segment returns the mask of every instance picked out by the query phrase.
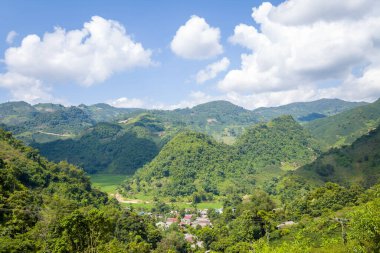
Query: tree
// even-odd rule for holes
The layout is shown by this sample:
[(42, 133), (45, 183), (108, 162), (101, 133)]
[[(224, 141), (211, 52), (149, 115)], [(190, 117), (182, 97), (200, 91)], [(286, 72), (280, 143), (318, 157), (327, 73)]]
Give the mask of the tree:
[(358, 252), (379, 252), (380, 250), (380, 199), (375, 199), (375, 200), (357, 208), (350, 216), (350, 220), (349, 224), (351, 228), (348, 234), (349, 239), (355, 241), (353, 248)]

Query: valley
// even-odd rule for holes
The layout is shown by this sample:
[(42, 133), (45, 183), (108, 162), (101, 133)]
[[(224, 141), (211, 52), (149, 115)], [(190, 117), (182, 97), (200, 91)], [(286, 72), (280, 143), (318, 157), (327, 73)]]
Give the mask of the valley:
[(0, 4), (0, 172), (0, 253), (380, 253), (380, 0), (333, 1), (329, 0), (198, 0), (48, 1), (2, 0)]
[[(13, 208), (13, 201), (20, 190), (34, 192), (39, 212), (46, 218), (54, 204), (51, 199), (58, 197), (67, 201), (67, 205), (75, 205), (70, 212), (90, 217), (94, 213), (111, 208), (114, 214), (105, 211), (103, 218), (120, 216), (124, 212), (129, 212), (128, 217), (146, 222), (144, 230), (136, 230), (133, 236), (146, 231), (157, 236), (154, 242), (148, 237), (138, 244), (122, 243), (118, 247), (147, 247), (144, 252), (149, 252), (152, 247), (157, 247), (157, 252), (166, 252), (159, 249), (170, 236), (177, 236), (190, 253), (209, 249), (218, 252), (248, 252), (253, 249), (263, 252), (279, 252), (283, 249), (298, 252), (342, 252), (346, 249), (356, 249), (362, 240), (357, 236), (361, 228), (357, 222), (364, 222), (361, 217), (363, 210), (378, 210), (378, 184), (380, 176), (379, 130), (376, 126), (380, 109), (379, 101), (369, 104), (349, 104), (335, 100), (322, 100), (305, 104), (302, 111), (299, 104), (250, 112), (242, 108), (220, 101), (204, 104), (191, 109), (173, 111), (119, 110), (110, 116), (111, 107), (102, 105), (108, 112), (99, 116), (95, 111), (70, 114), (82, 129), (75, 129), (63, 122), (72, 120), (65, 113), (66, 108), (58, 105), (44, 105), (46, 121), (29, 123), (3, 120), (4, 128), (13, 131), (19, 139), (34, 137), (28, 143), (40, 152), (24, 146), (9, 133), (2, 132), (0, 157), (7, 174), (2, 174), (7, 183), (3, 186), (5, 199), (1, 204), (4, 208)], [(7, 237), (3, 237), (2, 242), (10, 247), (57, 247), (61, 236), (50, 232), (51, 240), (33, 246), (26, 242), (13, 246)], [(333, 220), (352, 218), (347, 229), (350, 244), (345, 244), (341, 238), (339, 222)], [(12, 118), (26, 117), (22, 110), (34, 110), (22, 103), (14, 103)], [(28, 217), (32, 231), (38, 231), (45, 221)], [(15, 161), (12, 157), (19, 157), (33, 165), (12, 167)], [(341, 125), (352, 126), (334, 140), (331, 136), (342, 130)], [(369, 237), (365, 239), (371, 249), (377, 249), (376, 240)], [(9, 229), (12, 216), (6, 215), (1, 217)], [(57, 110), (62, 110), (53, 128), (51, 118), (56, 118)], [(25, 218), (17, 215), (13, 217), (23, 224)], [(11, 188), (12, 180), (19, 180), (16, 188)], [(52, 220), (49, 226), (65, 226)], [(81, 251), (76, 244), (64, 246)], [(28, 236), (15, 228), (11, 229), (22, 236)], [(24, 124), (35, 126), (25, 132)], [(369, 216), (370, 226), (374, 225), (373, 216)], [(57, 163), (47, 162), (40, 154)], [(62, 219), (69, 219), (66, 213), (61, 213)], [(317, 227), (325, 233), (322, 237), (317, 231)], [(22, 172), (11, 168), (26, 168)], [(88, 234), (84, 233), (82, 237), (86, 242)], [(103, 247), (112, 247), (109, 241)], [(93, 107), (80, 105), (87, 110)], [(87, 223), (87, 227), (91, 230), (92, 223)], [(48, 136), (44, 138), (34, 138), (40, 135)], [(95, 209), (89, 212), (90, 205)], [(78, 110), (71, 108), (70, 113)], [(363, 117), (363, 112), (370, 116)]]

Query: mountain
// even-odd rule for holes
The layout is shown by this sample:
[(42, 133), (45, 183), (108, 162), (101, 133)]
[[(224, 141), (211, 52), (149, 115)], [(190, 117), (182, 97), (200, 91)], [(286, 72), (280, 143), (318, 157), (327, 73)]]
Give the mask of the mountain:
[(315, 159), (319, 152), (319, 148), (315, 139), (312, 138), (311, 134), (300, 125), (290, 116), (281, 116), (267, 123), (261, 123), (247, 129), (238, 139), (235, 144), (238, 151), (238, 154), (241, 159), (260, 167), (264, 167), (270, 165), (278, 165), (285, 169), (295, 169)]
[(314, 137), (324, 142), (328, 146), (334, 146), (336, 147), (344, 145), (348, 145), (355, 141), (358, 138), (376, 127), (380, 124), (380, 100), (378, 100), (373, 103), (358, 107), (327, 118), (318, 119), (305, 124), (305, 127), (312, 133)]
[(125, 188), (136, 192), (141, 190), (148, 191), (164, 196), (188, 196), (196, 192), (218, 195), (225, 195), (231, 192), (237, 192), (244, 193), (257, 184), (261, 184), (269, 178), (284, 174), (285, 170), (294, 169), (314, 159), (318, 151), (318, 147), (310, 135), (290, 116), (283, 116), (267, 123), (258, 124), (250, 128), (237, 140), (235, 144), (230, 146), (217, 142), (207, 135), (190, 131), (181, 132), (167, 143), (152, 161), (137, 171), (133, 179), (126, 183)]
[(378, 127), (358, 139), (350, 145), (340, 148), (335, 148), (323, 154), (312, 163), (301, 168), (294, 173), (312, 182), (322, 183), (325, 182), (335, 182), (343, 185), (352, 184), (356, 184), (368, 187), (378, 182), (380, 178), (380, 128)]
[(149, 113), (160, 119), (163, 122), (177, 127), (200, 132), (210, 135), (219, 141), (229, 142), (231, 143), (236, 137), (242, 133), (245, 127), (257, 123), (258, 121), (255, 115), (250, 111), (226, 101), (215, 101), (202, 104), (195, 106), (192, 108), (178, 109), (170, 111), (156, 110), (150, 110)]
[(83, 105), (66, 107), (58, 104), (46, 103), (37, 104), (33, 106), (24, 102), (9, 102), (0, 105), (0, 123), (8, 130), (13, 132), (16, 137), (28, 143), (34, 142), (43, 143), (63, 139), (73, 138), (79, 136), (83, 131), (99, 122), (111, 122), (116, 121), (120, 118), (125, 118), (128, 114), (138, 113), (145, 110), (139, 109), (127, 109), (115, 108), (106, 104), (99, 104), (88, 106)]
[(84, 170), (90, 173), (100, 172), (105, 173), (133, 174), (137, 169), (153, 159), (158, 153), (161, 147), (166, 141), (171, 133), (171, 129), (164, 129), (160, 122), (148, 115), (140, 115), (136, 118), (132, 119), (128, 122), (117, 124), (103, 122), (97, 124), (93, 127), (87, 129), (79, 138), (63, 140), (58, 140), (46, 143), (32, 143), (32, 146), (40, 150), (41, 154), (56, 162), (63, 160), (84, 168)]
[(77, 107), (84, 111), (95, 121), (98, 122), (112, 122), (125, 117), (125, 116), (130, 114), (133, 113), (140, 113), (145, 111), (144, 109), (132, 108), (116, 108), (104, 103), (98, 103), (100, 104), (96, 104), (88, 106), (82, 104)]
[(349, 102), (338, 99), (321, 99), (316, 101), (308, 102), (299, 102), (277, 107), (261, 108), (256, 109), (253, 111), (257, 116), (260, 120), (267, 121), (276, 117), (283, 115), (292, 115), (297, 121), (304, 122), (312, 121), (319, 118), (331, 116), (360, 106), (368, 104), (364, 102)]
[(35, 141), (40, 142), (46, 142), (58, 139), (63, 139), (72, 137), (78, 134), (85, 129), (95, 124), (95, 122), (85, 111), (73, 106), (69, 107), (65, 107), (61, 105), (51, 104), (39, 104), (32, 106), (24, 102), (11, 102), (0, 105), (0, 122), (4, 125), (6, 129), (13, 132), (16, 137), (28, 143)]
[(16, 125), (24, 122), (28, 120), (30, 115), (31, 115), (36, 112), (36, 109), (28, 103), (21, 101), (18, 102), (8, 102), (1, 104), (0, 105), (0, 119), (1, 123), (9, 125)]
[(218, 143), (213, 140), (207, 135), (200, 133), (185, 131), (177, 135), (165, 145), (158, 155), (147, 165), (137, 172), (135, 178), (139, 178), (145, 182), (147, 187), (158, 191), (158, 193), (163, 195), (178, 196), (190, 195), (198, 190), (197, 188), (206, 190), (208, 192), (213, 192), (217, 191), (216, 186), (218, 182), (214, 180), (210, 181), (211, 178), (220, 181), (227, 173), (228, 149), (226, 145)]
[(235, 105), (230, 102), (221, 100), (218, 100), (197, 105), (192, 108), (191, 109), (192, 113), (199, 114), (204, 114), (212, 116), (217, 116), (221, 114), (232, 116), (244, 113), (248, 113), (250, 111), (248, 110), (247, 110), (242, 107)]

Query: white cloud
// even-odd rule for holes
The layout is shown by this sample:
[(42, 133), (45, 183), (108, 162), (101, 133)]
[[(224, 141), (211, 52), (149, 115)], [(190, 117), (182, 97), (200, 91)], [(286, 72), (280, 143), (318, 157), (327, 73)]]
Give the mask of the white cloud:
[[(289, 0), (276, 7), (269, 3), (264, 3), (259, 7), (253, 9), (252, 17), (259, 26), (258, 30), (253, 25), (240, 24), (235, 27), (234, 34), (230, 39), (231, 43), (245, 47), (252, 52), (241, 55), (241, 68), (230, 70), (217, 86), (227, 94), (237, 94), (255, 99), (260, 104), (264, 104), (262, 97), (276, 102), (265, 102), (275, 106), (285, 100), (291, 102), (303, 99), (308, 100), (322, 96), (334, 96), (351, 100), (372, 99), (380, 96), (380, 82), (368, 80), (377, 78), (380, 65), (380, 18), (378, 14), (380, 10), (380, 2), (373, 0), (356, 0), (340, 1), (322, 0), (318, 1), (310, 0)], [(331, 80), (338, 80), (337, 85), (326, 88), (325, 85)], [(360, 75), (352, 74), (362, 66), (366, 66)], [(308, 96), (300, 96), (306, 86), (310, 91)]]
[(289, 25), (301, 25), (308, 24), (320, 21), (327, 21), (327, 22), (343, 20), (350, 20), (354, 21), (368, 15), (370, 16), (374, 15), (378, 15), (380, 5), (378, 1), (374, 0), (356, 0), (334, 1), (323, 0), (319, 1), (311, 0), (294, 0), (290, 1), (286, 1), (270, 11), (270, 18), (277, 22)]
[(8, 44), (12, 44), (15, 38), (18, 34), (18, 33), (12, 30), (13, 31), (11, 31), (7, 34), (6, 41)]
[(186, 23), (177, 30), (176, 34), (171, 42), (171, 48), (174, 53), (181, 57), (188, 59), (196, 59), (200, 60), (204, 59), (208, 59), (220, 54), (223, 53), (223, 48), (220, 42), (220, 29), (208, 26), (210, 25), (204, 20), (206, 19), (196, 16), (192, 16)]
[[(115, 73), (131, 69), (137, 67), (143, 67), (151, 65), (152, 63), (150, 50), (145, 50), (141, 44), (133, 41), (121, 24), (116, 21), (108, 20), (98, 16), (93, 16), (89, 22), (84, 23), (82, 30), (73, 30), (67, 31), (62, 28), (56, 28), (53, 32), (44, 34), (42, 38), (34, 34), (26, 36), (19, 47), (12, 47), (6, 50), (4, 62), (8, 71), (5, 75), (9, 78), (23, 76), (25, 81), (33, 79), (35, 83), (39, 83), (39, 87), (43, 87), (47, 84), (63, 82), (75, 82), (81, 85), (88, 86), (104, 81)], [(37, 87), (24, 82), (19, 78), (14, 80), (12, 85), (0, 84), (0, 86), (6, 86), (10, 89), (12, 94), (17, 95), (14, 91), (19, 89), (19, 87), (23, 87), (25, 93), (33, 93), (32, 99), (39, 97), (39, 92), (34, 92), (33, 87)], [(3, 77), (0, 82), (5, 79)]]
[(145, 105), (144, 101), (136, 98), (130, 98), (122, 97), (117, 99), (108, 101), (106, 102), (112, 106), (122, 108), (143, 108)]
[(4, 74), (0, 74), (0, 88), (4, 88), (10, 90), (12, 96), (12, 100), (19, 100), (37, 103), (40, 102), (52, 100), (52, 97), (49, 91), (49, 88), (42, 85), (41, 81), (15, 73), (8, 72)]
[(225, 57), (218, 61), (213, 63), (206, 66), (206, 68), (199, 71), (196, 76), (196, 82), (199, 83), (203, 83), (214, 78), (220, 73), (227, 70), (230, 64), (230, 61), (228, 60), (229, 59)]

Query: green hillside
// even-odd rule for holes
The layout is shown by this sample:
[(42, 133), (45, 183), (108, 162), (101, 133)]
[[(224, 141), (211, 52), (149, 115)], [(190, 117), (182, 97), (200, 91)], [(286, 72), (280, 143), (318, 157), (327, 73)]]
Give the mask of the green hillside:
[(292, 103), (287, 105), (275, 107), (265, 108), (258, 108), (253, 111), (261, 121), (262, 120), (266, 121), (282, 115), (291, 115), (298, 121), (311, 121), (323, 117), (331, 116), (342, 112), (360, 106), (368, 104), (364, 102), (349, 102), (338, 99), (321, 99), (316, 101), (308, 102), (302, 102)]
[[(36, 142), (46, 142), (58, 139), (64, 139), (73, 137), (77, 135), (85, 129), (95, 124), (95, 121), (84, 111), (76, 107), (64, 107), (60, 105), (50, 104), (38, 104), (33, 107), (23, 102), (12, 102), (7, 105), (13, 109), (11, 110), (6, 110), (0, 107), (0, 115), (5, 115), (0, 118), (0, 122), (4, 124), (8, 130), (13, 132), (16, 137), (28, 143), (35, 141)], [(19, 107), (21, 103), (22, 108)]]
[(237, 149), (240, 159), (252, 164), (260, 168), (270, 165), (278, 165), (285, 169), (297, 168), (315, 159), (319, 149), (316, 142), (309, 133), (290, 116), (282, 116), (267, 123), (262, 123), (246, 129), (243, 135), (239, 137), (235, 145)]
[(37, 151), (25, 146), (19, 141), (13, 138), (11, 134), (0, 129), (0, 252), (60, 252), (64, 253), (75, 252), (146, 252), (155, 247), (161, 237), (160, 232), (156, 230), (151, 220), (146, 220), (134, 213), (126, 210), (122, 210), (115, 201), (109, 200), (106, 194), (92, 188), (88, 177), (84, 175), (83, 171), (74, 166), (64, 162), (56, 164), (49, 162), (39, 155)]
[[(227, 175), (228, 147), (222, 144), (216, 142), (204, 134), (186, 131), (177, 135), (167, 144), (163, 148), (153, 161), (138, 171), (135, 176), (135, 180), (142, 180), (147, 190), (155, 190), (160, 195), (180, 196), (189, 195), (199, 190), (204, 190), (207, 192), (217, 193), (217, 186), (218, 182), (223, 181)], [(135, 186), (139, 188), (139, 183), (135, 181)]]
[(90, 106), (81, 105), (77, 107), (75, 106), (66, 107), (61, 105), (48, 103), (32, 105), (24, 102), (9, 102), (0, 105), (0, 123), (4, 125), (6, 129), (13, 132), (16, 137), (28, 143), (34, 142), (43, 143), (52, 141), (77, 137), (86, 129), (93, 126), (98, 122), (111, 122), (116, 121), (120, 118), (124, 119), (127, 115), (144, 111), (137, 109), (123, 109), (115, 108), (106, 104), (98, 104)]
[(294, 169), (313, 160), (318, 152), (318, 147), (308, 133), (290, 116), (283, 116), (265, 124), (260, 124), (248, 129), (237, 141), (235, 145), (230, 146), (216, 142), (210, 137), (204, 134), (188, 131), (180, 133), (167, 143), (155, 158), (136, 173), (134, 177), (126, 183), (125, 188), (126, 192), (131, 191), (135, 192), (146, 191), (165, 196), (188, 196), (196, 192), (207, 195), (226, 195), (234, 192), (243, 193), (255, 186), (274, 176), (283, 175), (285, 170)]
[(154, 158), (170, 133), (170, 129), (166, 132), (162, 132), (164, 129), (160, 122), (147, 115), (136, 118), (132, 121), (125, 124), (99, 123), (88, 129), (77, 139), (59, 140), (47, 143), (33, 143), (32, 145), (40, 150), (41, 154), (54, 161), (59, 161), (64, 160), (84, 168), (84, 170), (90, 173), (103, 173), (132, 174), (139, 168)]
[(334, 146), (336, 147), (344, 145), (348, 145), (355, 141), (358, 138), (378, 126), (380, 122), (380, 100), (377, 100), (376, 102), (355, 108), (327, 118), (315, 120), (305, 125), (306, 128), (309, 129), (313, 136), (322, 141), (328, 146)]
[(148, 112), (161, 120), (161, 121), (176, 127), (204, 133), (212, 136), (219, 141), (227, 142), (233, 142), (236, 137), (242, 133), (245, 127), (257, 123), (258, 121), (257, 117), (250, 111), (226, 101), (214, 101), (198, 105), (192, 108), (178, 109), (172, 111), (152, 110)]
[(312, 163), (303, 167), (296, 171), (296, 175), (299, 175), (311, 182), (328, 182), (326, 181), (336, 182), (343, 185), (350, 184), (356, 184), (368, 187), (378, 182), (380, 178), (380, 128), (377, 128), (357, 140), (350, 145), (345, 147), (332, 149), (326, 153), (325, 153)]

